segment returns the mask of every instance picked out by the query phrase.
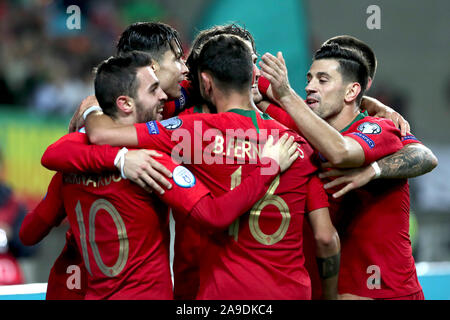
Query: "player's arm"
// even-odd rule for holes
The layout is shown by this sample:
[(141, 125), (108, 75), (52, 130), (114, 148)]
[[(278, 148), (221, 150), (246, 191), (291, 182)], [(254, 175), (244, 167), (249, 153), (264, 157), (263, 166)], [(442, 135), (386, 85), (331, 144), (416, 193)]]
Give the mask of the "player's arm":
[(101, 145), (108, 144), (112, 146), (138, 146), (138, 139), (136, 131), (133, 125), (124, 125), (118, 124), (110, 117), (104, 114), (100, 111), (95, 111), (88, 114), (85, 121), (86, 129), (86, 133), (89, 139), (92, 144)]
[(393, 109), (387, 106), (376, 99), (368, 96), (363, 96), (361, 103), (361, 107), (367, 111), (370, 116), (379, 117), (389, 119), (393, 122), (395, 126), (399, 128), (401, 132), (401, 136), (405, 136), (410, 130), (410, 126), (408, 122), (402, 116), (402, 115), (397, 112)]
[(38, 204), (36, 208), (26, 215), (19, 231), (19, 238), (23, 244), (29, 246), (34, 245), (41, 241), (51, 230), (54, 227), (58, 226), (63, 221), (66, 216), (61, 194), (62, 182), (62, 173), (56, 173), (53, 177), (49, 185), (46, 197)]
[[(164, 193), (163, 187), (170, 189), (172, 186), (166, 178), (172, 177), (170, 171), (154, 159), (163, 156), (154, 150), (138, 150), (127, 152), (127, 150), (120, 151), (120, 148), (107, 145), (98, 146), (86, 144), (87, 140), (79, 139), (83, 136), (78, 133), (76, 134), (70, 134), (63, 137), (55, 143), (48, 147), (41, 160), (42, 165), (48, 169), (58, 171), (69, 173), (79, 173), (88, 172), (101, 173), (105, 171), (112, 171), (121, 170), (122, 175), (146, 189), (150, 192), (153, 190), (159, 193)], [(127, 166), (123, 165), (127, 162)]]
[(275, 177), (289, 168), (299, 155), (297, 150), (298, 146), (294, 141), (293, 137), (288, 138), (288, 134), (284, 134), (274, 145), (272, 136), (268, 137), (261, 154), (261, 161), (262, 165), (259, 169), (253, 170), (251, 174), (243, 180), (241, 184), (219, 197), (215, 198), (210, 195), (202, 199), (193, 209), (190, 214), (194, 219), (201, 223), (207, 222), (211, 227), (218, 228), (226, 228), (241, 215), (251, 209), (256, 202), (262, 198), (267, 191)]
[(334, 177), (338, 177), (324, 186), (326, 189), (341, 185), (345, 186), (341, 189), (332, 195), (335, 198), (339, 197), (354, 189), (361, 187), (373, 180), (379, 178), (392, 179), (413, 178), (427, 173), (433, 170), (439, 162), (430, 149), (419, 143), (411, 143), (406, 145), (401, 149), (395, 153), (380, 159), (370, 165), (359, 168), (344, 170), (334, 169), (320, 174), (319, 178)]
[(280, 107), (274, 104), (264, 100), (257, 104), (258, 108), (263, 112), (267, 114), (271, 117), (285, 126), (295, 131), (299, 131), (297, 126), (288, 113)]
[(315, 114), (290, 86), (287, 77), (287, 68), (280, 52), (277, 58), (267, 53), (263, 55), (260, 65), (262, 74), (271, 82), (273, 91), (276, 99), (281, 107), (283, 107), (296, 123), (297, 127), (308, 141), (326, 158), (336, 167), (359, 167), (364, 163), (365, 159), (364, 151), (360, 144), (352, 138), (343, 136), (326, 122)]
[(337, 291), (340, 260), (340, 242), (338, 234), (331, 221), (329, 214), (328, 208), (321, 208), (308, 213), (309, 222), (312, 228), (316, 244), (316, 258), (319, 274), (322, 284), (322, 293), (324, 299), (337, 299)]
[(104, 171), (115, 171), (114, 160), (120, 148), (107, 145), (100, 146), (88, 145), (85, 135), (81, 133), (70, 133), (62, 137), (57, 141), (48, 147), (41, 158), (41, 164), (48, 169), (68, 173), (74, 173), (89, 172), (100, 173)]
[(262, 197), (269, 187), (273, 179), (281, 172), (285, 170), (298, 158), (299, 154), (297, 150), (298, 146), (294, 141), (293, 137), (288, 138), (288, 135), (283, 135), (277, 143), (273, 144), (273, 138), (269, 136), (260, 156), (261, 160), (261, 166), (252, 171), (250, 175), (245, 178), (240, 185), (218, 197), (214, 197), (208, 189), (186, 168), (175, 163), (167, 154), (158, 160), (173, 172), (171, 181), (173, 185), (172, 189), (160, 196), (162, 200), (179, 213), (189, 216), (208, 229), (220, 229), (228, 227), (237, 217), (246, 212)]
[(324, 299), (337, 299), (337, 293), (338, 277), (340, 261), (340, 242), (338, 234), (331, 221), (328, 208), (329, 206), (328, 197), (318, 176), (312, 176), (307, 186), (307, 191), (306, 206), (308, 213), (308, 221), (312, 229), (316, 244), (316, 259), (318, 268), (318, 272), (321, 279), (322, 289), (322, 294)]

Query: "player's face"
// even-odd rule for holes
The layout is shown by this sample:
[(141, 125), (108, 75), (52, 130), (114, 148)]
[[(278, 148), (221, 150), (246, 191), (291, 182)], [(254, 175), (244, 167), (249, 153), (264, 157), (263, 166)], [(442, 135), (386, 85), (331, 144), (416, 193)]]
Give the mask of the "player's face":
[(307, 75), (307, 79), (308, 83), (305, 89), (307, 94), (305, 101), (312, 110), (320, 117), (325, 120), (326, 120), (340, 113), (344, 104), (345, 88), (342, 77), (339, 71), (339, 64), (336, 60), (330, 59), (321, 59), (313, 62)]
[(136, 109), (136, 122), (139, 123), (146, 122), (152, 120), (161, 120), (165, 101), (167, 100), (167, 96), (162, 89), (153, 69), (149, 66), (140, 68), (137, 71), (136, 78), (139, 83), (135, 100), (134, 98)]
[(179, 83), (184, 79), (188, 72), (188, 70), (182, 58), (182, 52), (180, 47), (173, 42), (173, 46), (174, 50), (170, 49), (166, 51), (158, 63), (158, 67), (156, 69), (156, 75), (160, 82), (160, 86), (170, 99), (176, 99), (180, 97), (181, 93), (181, 89)]
[(245, 43), (249, 48), (252, 53), (253, 70), (254, 76), (252, 86), (252, 95), (255, 102), (256, 103), (260, 102), (263, 98), (258, 88), (258, 80), (261, 75), (259, 68), (258, 68), (256, 63), (258, 58), (256, 54), (253, 50), (253, 48), (250, 41), (244, 41)]

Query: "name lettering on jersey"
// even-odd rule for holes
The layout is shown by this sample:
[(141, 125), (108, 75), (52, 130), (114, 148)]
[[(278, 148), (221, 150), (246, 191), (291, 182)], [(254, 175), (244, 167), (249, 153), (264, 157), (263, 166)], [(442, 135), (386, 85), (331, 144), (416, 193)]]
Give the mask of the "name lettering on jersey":
[(103, 175), (97, 175), (69, 174), (65, 174), (63, 179), (64, 183), (71, 184), (77, 184), (87, 186), (91, 186), (95, 188), (99, 188), (102, 187), (107, 186), (113, 182), (118, 182), (122, 180), (120, 173), (113, 173), (115, 174)]
[[(257, 164), (260, 160), (260, 156), (269, 135), (273, 137), (274, 141), (278, 141), (280, 136), (280, 130), (276, 129), (269, 130), (252, 128), (246, 129), (226, 129), (225, 134), (220, 130), (216, 128), (209, 128), (203, 131), (202, 121), (193, 121), (193, 129), (179, 128), (171, 134), (171, 140), (177, 143), (171, 150), (171, 156), (174, 161), (186, 164), (242, 164), (246, 163), (251, 164)], [(300, 145), (298, 145), (299, 159), (304, 159), (305, 155)], [(174, 127), (180, 124), (172, 121), (168, 126)], [(261, 174), (270, 174), (271, 170)], [(269, 168), (262, 168), (264, 170)]]

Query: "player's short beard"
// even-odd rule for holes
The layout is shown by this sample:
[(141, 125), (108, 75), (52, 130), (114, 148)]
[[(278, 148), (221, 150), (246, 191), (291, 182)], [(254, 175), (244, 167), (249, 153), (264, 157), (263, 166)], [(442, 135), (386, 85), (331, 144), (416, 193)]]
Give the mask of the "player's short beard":
[(137, 117), (136, 116), (137, 123), (144, 123), (150, 121), (155, 120), (157, 119), (154, 119), (153, 111), (155, 107), (148, 110), (147, 113), (143, 110), (145, 110), (143, 105), (140, 101), (136, 100), (135, 101), (135, 105), (136, 109)]

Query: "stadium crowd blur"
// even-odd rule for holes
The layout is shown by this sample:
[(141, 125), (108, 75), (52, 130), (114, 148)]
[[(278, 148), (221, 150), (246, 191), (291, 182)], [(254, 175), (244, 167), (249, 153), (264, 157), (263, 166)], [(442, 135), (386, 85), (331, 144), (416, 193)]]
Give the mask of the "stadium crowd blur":
[[(32, 109), (40, 113), (66, 116), (71, 115), (82, 99), (88, 95), (93, 94), (93, 68), (101, 61), (114, 53), (114, 44), (125, 27), (130, 23), (141, 20), (163, 20), (168, 23), (164, 9), (157, 4), (150, 1), (63, 1), (41, 0), (24, 0), (20, 1), (0, 1), (0, 32), (2, 36), (0, 51), (0, 105), (13, 105)], [(66, 28), (66, 21), (71, 14), (65, 11), (71, 5), (77, 5), (81, 10), (81, 30)]]
[[(163, 6), (151, 1), (82, 1), (23, 0), (19, 1), (0, 3), (0, 31), (2, 35), (2, 44), (0, 48), (0, 105), (12, 105), (29, 108), (43, 114), (70, 116), (83, 98), (93, 93), (93, 68), (106, 57), (114, 54), (114, 46), (120, 34), (128, 24), (138, 21), (159, 20), (170, 24), (179, 30), (186, 48), (186, 33), (167, 15)], [(372, 96), (379, 97), (381, 101), (389, 105), (396, 105), (396, 110), (408, 117), (405, 109), (405, 98), (387, 87), (379, 87), (376, 92), (371, 92)], [(68, 16), (66, 9), (74, 4), (80, 7), (82, 14), (81, 22), (83, 31), (67, 29), (65, 22)]]

